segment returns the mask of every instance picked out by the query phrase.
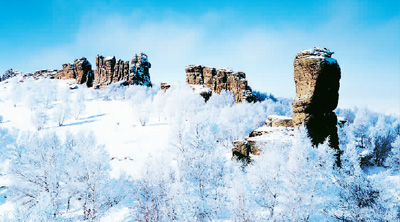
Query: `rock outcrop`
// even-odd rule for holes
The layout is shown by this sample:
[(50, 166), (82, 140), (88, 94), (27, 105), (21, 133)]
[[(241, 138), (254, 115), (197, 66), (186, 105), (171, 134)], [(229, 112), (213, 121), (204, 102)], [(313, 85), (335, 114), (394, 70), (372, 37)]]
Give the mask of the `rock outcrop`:
[(267, 120), (265, 121), (265, 125), (271, 127), (294, 127), (293, 122), (291, 117), (282, 116), (274, 115), (270, 115), (272, 116), (268, 116)]
[(217, 69), (199, 65), (190, 65), (185, 68), (186, 74), (186, 82), (191, 85), (203, 85), (206, 87), (211, 89), (213, 93), (219, 93), (223, 90), (229, 90), (233, 92), (235, 96), (235, 102), (251, 101), (254, 99), (253, 97), (251, 88), (248, 85), (246, 78), (246, 74), (243, 72), (237, 72), (231, 69), (224, 68), (222, 69)]
[(27, 74), (27, 76), (30, 76), (37, 80), (37, 79), (44, 78), (48, 78), (52, 79), (56, 78), (57, 74), (57, 70), (55, 69), (41, 69), (43, 70), (39, 70), (35, 71), (33, 74)]
[(148, 60), (148, 56), (146, 54), (142, 53), (139, 57), (136, 53), (135, 55), (131, 62), (131, 75), (129, 80), (129, 84), (140, 85), (148, 86), (151, 87), (152, 85), (150, 78), (149, 69), (151, 68), (151, 64)]
[(148, 61), (148, 56), (142, 52), (140, 56), (135, 55), (131, 62), (131, 68), (128, 61), (124, 62), (122, 59), (116, 60), (115, 56), (111, 57), (104, 57), (100, 55), (97, 55), (96, 60), (96, 69), (94, 72), (94, 86), (98, 88), (102, 88), (107, 85), (114, 83), (120, 82), (127, 85), (139, 85), (152, 86), (150, 79), (149, 68), (151, 68), (151, 65)]
[(247, 161), (250, 161), (250, 154), (255, 155), (259, 155), (263, 150), (259, 147), (263, 147), (274, 146), (273, 142), (278, 139), (283, 142), (288, 143), (294, 136), (294, 128), (290, 117), (273, 115), (268, 117), (266, 121), (264, 126), (258, 128), (249, 134), (250, 135), (243, 140), (233, 142), (232, 154), (239, 159)]
[(68, 63), (62, 65), (62, 70), (59, 70), (57, 73), (57, 79), (75, 79), (75, 77), (74, 66), (72, 64)]
[(94, 77), (93, 73), (92, 66), (88, 60), (84, 57), (83, 57), (79, 59), (75, 59), (73, 64), (67, 63), (62, 65), (62, 70), (57, 71), (56, 79), (74, 79), (76, 80), (76, 84), (85, 84), (89, 87), (91, 87), (93, 83)]
[(93, 83), (94, 77), (93, 73), (92, 66), (89, 61), (85, 58), (84, 57), (80, 59), (76, 59), (74, 62), (74, 68), (76, 83), (79, 84), (85, 84), (89, 87), (91, 87)]
[(330, 139), (330, 146), (334, 148), (338, 151), (337, 156), (340, 164), (339, 154), (337, 128), (336, 129), (337, 118), (333, 110), (337, 107), (339, 95), (338, 93), (341, 75), (341, 70), (337, 61), (330, 56), (334, 53), (326, 49), (315, 48), (308, 50), (304, 50), (297, 54), (294, 61), (294, 79), (296, 87), (296, 95), (292, 104), (293, 110), (293, 123), (296, 128), (303, 124), (307, 129), (313, 144), (317, 145), (324, 142), (328, 136)]
[(135, 55), (130, 66), (128, 61), (124, 61), (120, 59), (116, 60), (115, 56), (106, 57), (99, 55), (96, 56), (96, 70), (93, 71), (91, 63), (85, 58), (76, 59), (73, 64), (68, 63), (64, 64), (62, 70), (57, 71), (56, 79), (75, 79), (77, 84), (85, 84), (90, 87), (102, 88), (110, 84), (119, 82), (124, 85), (139, 85), (152, 86), (150, 79), (149, 68), (150, 70), (151, 65), (148, 61), (147, 55), (143, 53), (139, 56)]
[(172, 86), (168, 83), (163, 83), (163, 81), (160, 85), (160, 89), (164, 91), (165, 92)]
[(0, 81), (4, 81), (8, 79), (12, 78), (16, 76), (21, 75), (21, 73), (15, 70), (11, 69), (10, 69), (6, 71), (5, 72), (0, 78)]

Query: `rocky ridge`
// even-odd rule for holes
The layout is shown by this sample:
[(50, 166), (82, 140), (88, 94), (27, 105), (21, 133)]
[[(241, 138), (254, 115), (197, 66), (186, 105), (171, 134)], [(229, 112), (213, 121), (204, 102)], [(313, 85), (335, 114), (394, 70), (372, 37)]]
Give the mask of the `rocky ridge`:
[(8, 70), (0, 77), (0, 81), (4, 81), (11, 78), (15, 77), (22, 74), (22, 73), (16, 70), (10, 69)]
[[(149, 69), (151, 68), (151, 65), (146, 54), (141, 53), (139, 57), (136, 53), (130, 64), (129, 61), (124, 62), (124, 61), (120, 59), (116, 60), (115, 56), (106, 57), (99, 55), (96, 56), (96, 68), (94, 71), (90, 62), (84, 57), (77, 59), (75, 59), (73, 63), (64, 63), (61, 70), (53, 70), (47, 69), (39, 70), (32, 74), (28, 73), (23, 75), (24, 78), (29, 77), (36, 79), (40, 78), (63, 79), (75, 80), (75, 84), (85, 84), (89, 87), (102, 88), (113, 83), (120, 83), (123, 85), (139, 85), (152, 86), (150, 79)], [(4, 79), (10, 78), (9, 75), (4, 75)]]

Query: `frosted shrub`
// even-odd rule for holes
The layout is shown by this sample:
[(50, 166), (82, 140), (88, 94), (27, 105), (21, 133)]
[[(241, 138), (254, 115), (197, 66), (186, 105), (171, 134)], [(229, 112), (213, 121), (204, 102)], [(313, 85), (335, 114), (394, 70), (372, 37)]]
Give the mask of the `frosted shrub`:
[(47, 115), (46, 110), (40, 109), (34, 109), (31, 115), (31, 120), (33, 125), (38, 131), (42, 129), (45, 125), (47, 121), (48, 116)]
[(64, 103), (60, 103), (58, 104), (57, 104), (53, 113), (54, 119), (58, 124), (60, 126), (62, 126), (64, 124), (65, 120), (69, 118), (71, 114), (71, 110), (70, 109), (69, 104)]
[(139, 120), (142, 126), (146, 126), (147, 123), (149, 119), (149, 111), (145, 109), (141, 109), (139, 112)]

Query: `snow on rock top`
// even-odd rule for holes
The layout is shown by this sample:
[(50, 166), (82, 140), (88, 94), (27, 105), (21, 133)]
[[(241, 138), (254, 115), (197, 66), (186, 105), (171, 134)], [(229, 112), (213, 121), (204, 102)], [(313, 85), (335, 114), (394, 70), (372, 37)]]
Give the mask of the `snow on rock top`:
[(323, 59), (328, 62), (332, 64), (335, 63), (337, 63), (337, 60), (333, 58), (331, 58), (332, 54), (334, 54), (335, 53), (329, 50), (330, 49), (324, 48), (315, 47), (312, 49), (303, 50), (296, 55), (296, 58), (318, 59)]
[(313, 49), (302, 50), (299, 54), (306, 55), (312, 55), (317, 56), (326, 57), (330, 58), (333, 53), (334, 55), (334, 52), (331, 52), (329, 49), (325, 48), (322, 49), (318, 47), (314, 47)]
[(106, 61), (107, 60), (111, 60), (115, 59), (115, 56), (107, 56), (109, 57), (105, 57), (104, 60)]

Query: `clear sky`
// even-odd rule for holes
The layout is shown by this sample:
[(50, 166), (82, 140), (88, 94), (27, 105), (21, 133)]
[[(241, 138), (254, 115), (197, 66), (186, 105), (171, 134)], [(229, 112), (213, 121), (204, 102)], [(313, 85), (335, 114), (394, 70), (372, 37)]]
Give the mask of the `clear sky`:
[(218, 68), (227, 67), (246, 72), (249, 84), (256, 90), (269, 92), (282, 97), (294, 97), (295, 91), (293, 77), (293, 60), (297, 52), (316, 46), (329, 48), (336, 53), (332, 56), (337, 59), (342, 69), (342, 74), (339, 106), (344, 108), (356, 106), (388, 113), (399, 113), (400, 105), (400, 15), (399, 0), (352, 0), (280, 1), (274, 0), (242, 1), (190, 1), (186, 0), (164, 1), (112, 1), (77, 0), (61, 1), (5, 1), (0, 8), (0, 72), (13, 68), (23, 72), (32, 72), (38, 69), (49, 68), (60, 69), (63, 63), (72, 62), (75, 58), (87, 57), (93, 65), (96, 54), (113, 55), (124, 60), (130, 60), (135, 53), (146, 52), (152, 65), (151, 76), (153, 82), (185, 82), (184, 67), (189, 64), (201, 64)]

